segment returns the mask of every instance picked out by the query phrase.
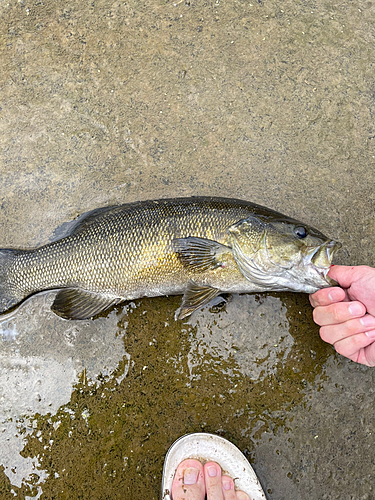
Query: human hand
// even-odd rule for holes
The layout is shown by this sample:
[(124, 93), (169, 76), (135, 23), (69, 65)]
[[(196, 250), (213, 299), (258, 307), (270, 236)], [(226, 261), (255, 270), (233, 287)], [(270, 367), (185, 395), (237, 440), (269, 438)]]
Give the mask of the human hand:
[(375, 366), (375, 269), (367, 266), (332, 266), (328, 274), (333, 279), (343, 288), (335, 287), (321, 289), (310, 296), (310, 303), (314, 307), (313, 316), (315, 322), (320, 326), (320, 337), (326, 342), (333, 344), (338, 353), (356, 362), (369, 366)]

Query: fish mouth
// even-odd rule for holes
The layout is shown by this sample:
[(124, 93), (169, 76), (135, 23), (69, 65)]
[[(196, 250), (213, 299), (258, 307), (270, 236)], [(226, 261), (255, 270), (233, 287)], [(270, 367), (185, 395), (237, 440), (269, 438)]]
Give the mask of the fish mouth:
[(313, 269), (320, 275), (324, 282), (326, 282), (328, 286), (334, 286), (338, 283), (327, 275), (332, 263), (333, 258), (336, 253), (342, 246), (340, 242), (333, 240), (331, 240), (320, 246), (315, 248), (313, 253), (309, 255), (311, 260), (310, 259), (310, 264)]
[(334, 255), (342, 246), (343, 245), (339, 242), (334, 240), (329, 241), (326, 246), (327, 252), (327, 256), (331, 262)]

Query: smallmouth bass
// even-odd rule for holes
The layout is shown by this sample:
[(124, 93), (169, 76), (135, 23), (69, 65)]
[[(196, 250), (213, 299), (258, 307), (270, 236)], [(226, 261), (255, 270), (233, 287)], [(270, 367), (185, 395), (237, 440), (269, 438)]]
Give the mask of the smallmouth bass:
[(31, 250), (11, 249), (0, 249), (0, 314), (16, 306), (29, 296), (42, 291), (59, 289), (51, 309), (65, 319), (88, 319), (125, 300), (166, 295), (183, 294), (181, 307), (176, 311), (176, 319), (185, 318), (220, 294), (273, 291), (289, 291), (310, 293), (335, 284), (327, 275), (334, 254), (341, 244), (326, 237), (318, 231), (280, 213), (246, 201), (211, 197), (194, 197), (137, 202), (96, 210), (81, 218), (66, 237)]

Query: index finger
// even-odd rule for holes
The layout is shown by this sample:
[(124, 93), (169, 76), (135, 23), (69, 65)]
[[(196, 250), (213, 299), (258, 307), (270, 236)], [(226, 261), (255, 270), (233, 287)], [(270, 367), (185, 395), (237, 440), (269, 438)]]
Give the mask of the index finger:
[(329, 287), (331, 288), (326, 288), (319, 290), (313, 294), (309, 295), (310, 302), (313, 307), (329, 305), (333, 303), (342, 301), (345, 299), (346, 295), (345, 291), (339, 287)]

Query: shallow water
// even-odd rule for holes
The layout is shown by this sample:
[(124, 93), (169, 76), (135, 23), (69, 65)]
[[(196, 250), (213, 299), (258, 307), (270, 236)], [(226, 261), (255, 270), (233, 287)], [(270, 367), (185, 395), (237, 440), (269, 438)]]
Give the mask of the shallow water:
[[(336, 263), (375, 265), (374, 183), (375, 175), (373, 3), (280, 2), (129, 2), (19, 1), (0, 3), (0, 136), (1, 206), (0, 247), (31, 247), (53, 239), (55, 229), (86, 211), (105, 205), (150, 198), (199, 195), (220, 195), (246, 199), (283, 212), (312, 225), (344, 244)], [(372, 474), (374, 466), (373, 425), (374, 371), (343, 359), (319, 339), (307, 296), (299, 294), (266, 294), (234, 296), (223, 308), (205, 307), (186, 322), (172, 319), (180, 298), (145, 299), (121, 306), (95, 321), (65, 321), (50, 312), (53, 292), (31, 298), (13, 313), (0, 319), (0, 498), (158, 499), (164, 454), (173, 441), (185, 433), (202, 430), (221, 434), (240, 446), (254, 467), (270, 500), (297, 498), (370, 500), (374, 495)]]

